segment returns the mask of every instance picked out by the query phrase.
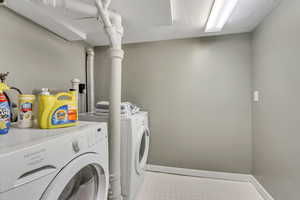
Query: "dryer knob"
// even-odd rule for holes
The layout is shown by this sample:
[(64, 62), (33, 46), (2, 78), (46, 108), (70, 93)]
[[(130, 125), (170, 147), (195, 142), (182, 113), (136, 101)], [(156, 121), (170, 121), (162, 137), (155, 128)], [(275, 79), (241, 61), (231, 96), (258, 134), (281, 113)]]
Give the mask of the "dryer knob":
[(72, 142), (72, 146), (75, 153), (78, 153), (80, 150), (79, 144), (77, 140), (76, 140)]

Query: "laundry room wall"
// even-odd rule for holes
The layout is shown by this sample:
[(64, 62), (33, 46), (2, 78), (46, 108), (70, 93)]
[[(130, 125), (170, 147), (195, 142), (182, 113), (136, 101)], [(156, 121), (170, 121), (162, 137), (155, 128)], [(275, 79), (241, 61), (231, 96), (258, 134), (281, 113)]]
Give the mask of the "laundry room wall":
[(31, 93), (32, 89), (45, 87), (59, 89), (66, 89), (70, 88), (70, 80), (74, 78), (78, 78), (85, 82), (85, 51), (82, 44), (76, 44), (63, 40), (39, 26), (23, 18), (6, 8), (0, 6), (0, 72), (10, 72), (8, 83), (23, 90), (25, 93)]
[[(251, 45), (250, 34), (237, 35), (196, 39), (187, 39), (148, 43), (125, 45), (125, 56), (123, 68), (123, 99), (137, 104), (150, 112), (151, 144), (149, 163), (154, 164), (176, 167), (233, 172), (249, 173), (251, 169), (252, 148), (251, 123)], [(109, 62), (106, 47), (97, 47), (96, 52), (96, 67), (95, 72), (97, 100), (108, 100)]]
[(300, 163), (299, 157), (300, 147), (299, 143), (300, 139), (299, 107), (300, 97), (299, 87), (300, 83), (300, 26), (299, 22), (300, 16), (299, 7), (300, 9), (300, 0), (282, 0), (281, 4), (272, 13), (259, 27), (255, 32), (253, 37), (254, 59), (254, 89), (260, 91), (260, 102), (254, 104), (253, 109), (254, 147), (254, 168), (253, 172), (255, 176), (271, 194), (277, 200), (283, 199), (290, 200), (298, 200), (300, 195), (299, 189), (300, 181), (300, 175), (299, 171)]

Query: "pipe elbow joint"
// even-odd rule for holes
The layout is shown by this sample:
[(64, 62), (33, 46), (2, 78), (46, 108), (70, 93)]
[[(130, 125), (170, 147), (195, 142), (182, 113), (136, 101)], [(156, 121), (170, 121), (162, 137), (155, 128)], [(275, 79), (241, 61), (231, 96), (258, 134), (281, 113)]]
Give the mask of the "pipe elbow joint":
[(113, 11), (109, 10), (108, 12), (109, 16), (110, 19), (112, 24), (118, 27), (122, 26), (122, 19), (121, 15)]

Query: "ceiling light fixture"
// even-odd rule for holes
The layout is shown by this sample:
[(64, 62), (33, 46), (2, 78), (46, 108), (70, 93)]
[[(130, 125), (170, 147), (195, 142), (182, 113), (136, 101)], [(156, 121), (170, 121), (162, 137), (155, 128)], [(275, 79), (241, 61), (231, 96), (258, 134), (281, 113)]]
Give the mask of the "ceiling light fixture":
[(223, 28), (224, 26), (227, 22), (238, 2), (238, 0), (214, 0), (214, 4), (209, 17), (208, 21), (206, 25), (205, 32), (220, 32)]

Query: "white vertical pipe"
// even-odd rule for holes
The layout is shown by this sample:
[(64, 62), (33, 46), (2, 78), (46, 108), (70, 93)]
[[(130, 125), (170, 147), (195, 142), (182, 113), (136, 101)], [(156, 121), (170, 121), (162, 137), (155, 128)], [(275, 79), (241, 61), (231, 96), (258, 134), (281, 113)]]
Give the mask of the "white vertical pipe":
[(122, 71), (122, 61), (124, 54), (123, 49), (118, 49), (110, 48), (110, 55), (112, 59), (111, 61), (110, 86), (110, 116), (109, 123), (110, 137), (109, 144), (110, 156), (110, 180), (111, 190), (109, 194), (109, 200), (118, 200), (122, 199), (121, 192), (121, 183), (120, 176), (121, 178), (120, 161), (121, 157), (120, 156), (121, 137), (120, 132), (121, 117), (120, 112), (121, 101)]
[(104, 25), (105, 30), (109, 38), (111, 47), (110, 51), (110, 55), (112, 59), (111, 64), (111, 70), (110, 93), (110, 110), (109, 129), (110, 137), (109, 141), (110, 159), (110, 175), (111, 173), (110, 182), (110, 186), (109, 200), (122, 200), (121, 185), (121, 161), (120, 157), (121, 153), (120, 149), (121, 143), (121, 132), (120, 128), (121, 118), (120, 112), (121, 102), (121, 89), (122, 61), (124, 54), (122, 47), (122, 38), (123, 34), (122, 19), (120, 15), (116, 13), (109, 11), (108, 8), (111, 1), (109, 0), (95, 0), (99, 12), (99, 16)]
[(88, 101), (88, 112), (90, 112), (94, 113), (95, 111), (95, 88), (94, 67), (94, 63), (95, 55), (94, 50), (93, 48), (89, 48), (86, 50), (87, 56), (87, 83)]

